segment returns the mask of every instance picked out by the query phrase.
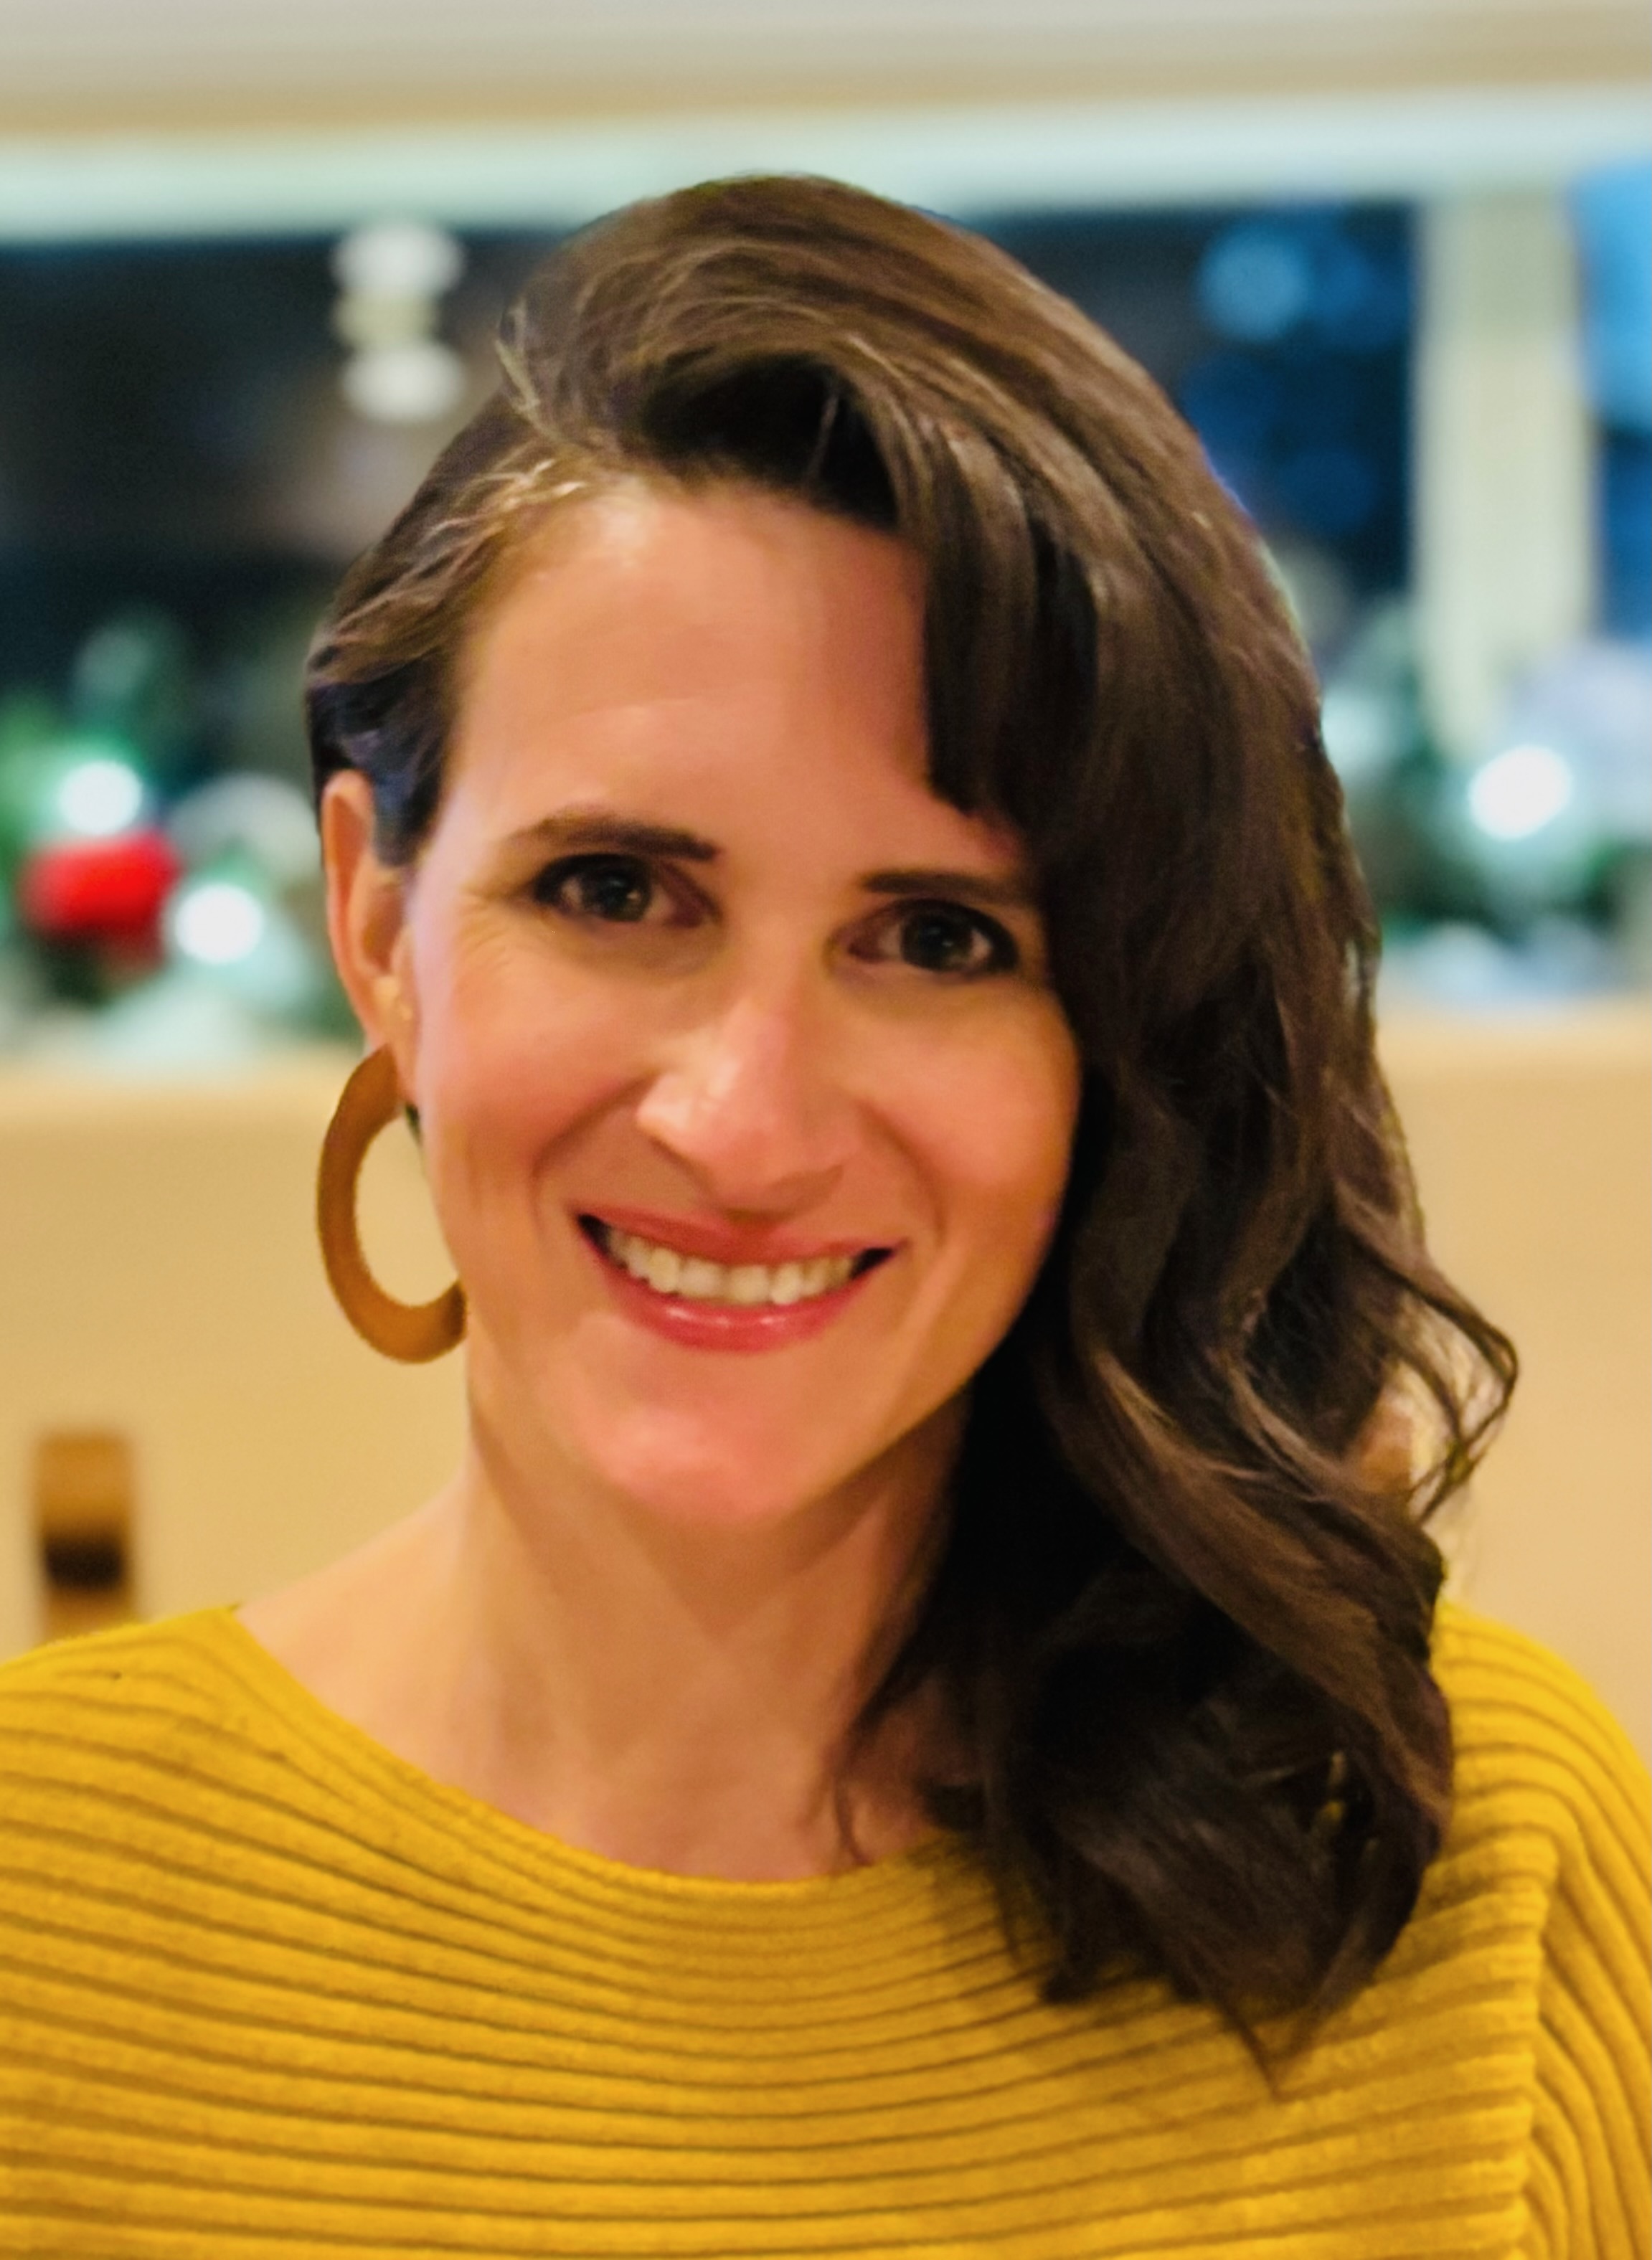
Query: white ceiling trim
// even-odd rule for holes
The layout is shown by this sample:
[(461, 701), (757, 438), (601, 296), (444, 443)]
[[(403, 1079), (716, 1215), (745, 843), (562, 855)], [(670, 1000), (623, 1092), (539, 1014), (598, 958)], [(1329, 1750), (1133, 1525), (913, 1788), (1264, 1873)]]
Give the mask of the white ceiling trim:
[(458, 227), (563, 228), (637, 197), (724, 174), (769, 170), (827, 174), (920, 205), (963, 216), (1042, 208), (1127, 207), (1308, 196), (1403, 197), (1559, 183), (1593, 166), (1652, 152), (1652, 100), (1641, 89), (1429, 90), (1359, 97), (972, 106), (950, 109), (704, 112), (578, 125), (0, 138), (0, 240), (25, 242), (331, 232), (382, 215), (413, 215)]

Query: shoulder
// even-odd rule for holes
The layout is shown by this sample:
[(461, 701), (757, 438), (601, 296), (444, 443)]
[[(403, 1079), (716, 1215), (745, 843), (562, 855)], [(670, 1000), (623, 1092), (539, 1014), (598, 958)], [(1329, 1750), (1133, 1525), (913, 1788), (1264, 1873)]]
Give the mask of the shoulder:
[(13, 1830), (26, 1813), (136, 1788), (141, 1777), (167, 1777), (175, 1793), (194, 1775), (210, 1777), (254, 1727), (258, 1706), (236, 1668), (238, 1637), (228, 1611), (220, 1609), (56, 1641), (0, 1664), (0, 1770)]
[[(309, 1710), (301, 1696), (282, 1704), (278, 1674), (227, 1610), (221, 1609), (57, 1642), (0, 1666), (0, 1953), (15, 1969), (24, 1955), (65, 1983), (92, 1984), (111, 1956), (132, 1956), (147, 1986), (194, 1951), (189, 1943), (209, 1920), (232, 1933), (250, 1897), (258, 1897), (278, 1925), (285, 1903), (272, 1879), (299, 1863), (309, 1899), (320, 1896), (353, 1822), (355, 1780), (309, 1728)], [(5, 2009), (0, 2004), (0, 2061), (5, 2055)]]
[(127, 1625), (49, 1642), (0, 1663), (0, 1732), (18, 1732), (32, 1719), (56, 1711), (82, 1712), (112, 1696), (127, 1700), (144, 1692), (164, 1703), (168, 1693), (184, 1703), (222, 1679), (223, 1629), (231, 1622), (228, 1610), (212, 1609), (151, 1623)]
[(1457, 1800), (1461, 1815), (1485, 1804), (1563, 1838), (1634, 1856), (1644, 1868), (1646, 1842), (1652, 1819), (1647, 1770), (1619, 1723), (1582, 1676), (1536, 1641), (1449, 1603), (1440, 1611), (1433, 1651), (1433, 1670), (1450, 1709), (1455, 1748)]
[(1452, 1606), (1441, 1613), (1434, 1668), (1450, 1709), (1455, 1747), (1454, 1812), (1446, 1842), (1426, 1883), (1420, 1914), (1448, 1914), (1527, 1957), (1519, 1987), (1547, 2028), (1565, 1995), (1588, 2005), (1580, 2013), (1597, 2035), (1629, 2020), (1618, 2055), (1637, 2079), (1645, 2078), (1652, 1900), (1652, 1801), (1646, 1769), (1607, 1707), (1577, 1672), (1535, 1641)]
[(1528, 2004), (1568, 1911), (1587, 1904), (1599, 1915), (1623, 1983), (1635, 1985), (1652, 1906), (1652, 1805), (1646, 1770), (1620, 1727), (1579, 1675), (1535, 1641), (1448, 1604), (1438, 1616), (1431, 1663), (1450, 1713), (1454, 1746), (1453, 1807), (1444, 1842), (1428, 1871), (1399, 1958), (1455, 1956), (1472, 1936), (1515, 1948), (1523, 1974), (1510, 1978)]
[(1456, 1744), (1456, 1792), (1450, 1837), (1426, 1888), (1420, 1931), (1477, 1931), (1486, 1943), (1477, 1970), (1484, 1998), (1499, 2002), (1502, 2023), (1526, 2049), (1530, 2112), (1524, 2191), (1534, 2252), (1626, 2256), (1648, 2249), (1647, 2092), (1652, 2033), (1652, 1806), (1646, 1770), (1617, 1722), (1581, 1677), (1536, 1642), (1454, 1608), (1443, 1611), (1435, 1645), (1434, 1670), (1450, 1706)]

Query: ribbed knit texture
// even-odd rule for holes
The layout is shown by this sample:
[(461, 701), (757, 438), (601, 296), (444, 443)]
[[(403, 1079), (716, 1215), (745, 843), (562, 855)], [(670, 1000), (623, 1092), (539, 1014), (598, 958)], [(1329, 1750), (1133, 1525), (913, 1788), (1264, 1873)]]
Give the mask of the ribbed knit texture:
[(397, 1761), (311, 1699), (223, 1612), (37, 1650), (0, 1674), (0, 2253), (102, 2260), (275, 2260), (275, 2256), (904, 2255), (1396, 2260), (1444, 2254), (1640, 2260), (1648, 2253), (1648, 1819), (1644, 1777), (1621, 1735), (1580, 1681), (1530, 1642), (1454, 1613), (1438, 1649), (1460, 1744), (1456, 1820), (1418, 1912), (1379, 1977), (1269, 2086), (1216, 2015), (1138, 1981), (1084, 2006), (1048, 2008), (1005, 1951), (990, 1893), (960, 1850), (942, 1846), (817, 1883), (744, 1885), (669, 1878), (568, 1849)]

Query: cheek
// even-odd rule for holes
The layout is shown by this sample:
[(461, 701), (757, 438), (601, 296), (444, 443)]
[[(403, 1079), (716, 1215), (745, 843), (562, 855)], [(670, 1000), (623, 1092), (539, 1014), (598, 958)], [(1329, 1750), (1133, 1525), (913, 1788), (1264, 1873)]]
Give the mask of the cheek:
[(474, 1197), (503, 1191), (512, 1159), (526, 1165), (611, 1104), (635, 1073), (635, 1017), (615, 1012), (612, 993), (601, 983), (563, 976), (552, 981), (536, 955), (490, 933), (433, 938), (420, 969), (416, 1080), (433, 1173), (443, 1165), (454, 1191)]
[(1009, 1292), (1025, 1288), (1053, 1228), (1067, 1179), (1078, 1101), (1079, 1075), (1076, 1050), (1064, 1020), (1053, 1006), (928, 1062), (927, 1071), (908, 1086), (906, 1112), (912, 1138), (928, 1156), (927, 1170), (969, 1246), (968, 1255)]

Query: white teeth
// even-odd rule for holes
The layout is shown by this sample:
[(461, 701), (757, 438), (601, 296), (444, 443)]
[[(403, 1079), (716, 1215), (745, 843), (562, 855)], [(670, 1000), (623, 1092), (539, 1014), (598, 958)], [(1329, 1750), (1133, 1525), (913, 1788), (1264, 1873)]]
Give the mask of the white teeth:
[(610, 1254), (635, 1278), (660, 1293), (706, 1301), (725, 1301), (752, 1308), (767, 1303), (783, 1307), (843, 1286), (853, 1274), (855, 1260), (847, 1255), (819, 1257), (805, 1262), (788, 1262), (775, 1267), (750, 1264), (730, 1267), (692, 1256), (605, 1226), (602, 1234)]
[(683, 1261), (677, 1284), (677, 1292), (689, 1298), (712, 1300), (723, 1298), (726, 1292), (727, 1274), (725, 1266), (703, 1259), (690, 1258)]

